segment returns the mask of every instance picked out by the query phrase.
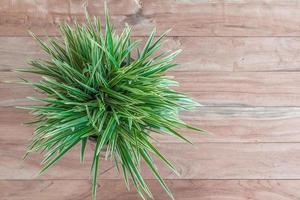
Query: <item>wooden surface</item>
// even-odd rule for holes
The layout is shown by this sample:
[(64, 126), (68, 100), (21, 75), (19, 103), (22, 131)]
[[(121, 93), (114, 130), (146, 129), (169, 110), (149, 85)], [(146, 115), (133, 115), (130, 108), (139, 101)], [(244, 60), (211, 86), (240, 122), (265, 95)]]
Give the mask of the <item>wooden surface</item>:
[[(173, 29), (163, 48), (173, 50), (181, 48), (183, 52), (175, 59), (182, 65), (168, 73), (181, 84), (176, 89), (192, 96), (203, 105), (190, 113), (181, 112), (182, 120), (204, 128), (211, 133), (203, 136), (189, 131), (184, 132), (195, 144), (191, 146), (168, 136), (154, 136), (159, 141), (155, 143), (177, 167), (181, 175), (177, 177), (157, 162), (158, 167), (174, 194), (177, 200), (285, 200), (300, 199), (300, 9), (300, 0), (126, 0), (110, 0), (108, 3), (115, 27), (120, 30), (126, 22), (134, 27), (135, 38), (144, 39), (155, 25), (160, 33), (169, 28)], [(27, 29), (31, 29), (41, 37), (58, 35), (57, 24), (61, 21), (84, 20), (83, 0), (30, 0), (24, 1), (0, 0), (0, 188), (1, 200), (30, 200), (71, 199), (86, 200), (91, 199), (91, 191), (89, 175), (92, 147), (88, 146), (86, 162), (83, 166), (79, 162), (79, 146), (73, 150), (45, 174), (39, 177), (35, 176), (40, 168), (40, 155), (32, 155), (26, 161), (20, 160), (34, 128), (25, 126), (21, 123), (30, 120), (30, 114), (23, 110), (17, 110), (13, 106), (30, 104), (26, 97), (38, 94), (32, 89), (12, 82), (16, 81), (18, 76), (14, 69), (27, 67), (27, 60), (45, 57), (32, 38), (28, 37)], [(139, 199), (134, 189), (127, 193), (122, 180), (109, 161), (101, 161), (101, 166), (98, 189), (98, 200), (135, 200)], [(148, 171), (143, 171), (156, 200), (166, 200), (167, 196)], [(103, 1), (89, 0), (88, 9), (91, 14), (103, 16)]]
[[(217, 200), (232, 199), (236, 200), (257, 199), (288, 200), (298, 200), (300, 196), (299, 186), (300, 182), (299, 180), (217, 180), (167, 180), (166, 182), (174, 193), (175, 199), (188, 200), (198, 199), (205, 200)], [(86, 180), (44, 180), (40, 181), (30, 180), (21, 180), (19, 181), (11, 180), (9, 181), (0, 181), (0, 187), (3, 191), (1, 194), (3, 200), (12, 199), (20, 199), (24, 200), (41, 199), (46, 200), (61, 199), (84, 200), (91, 200), (91, 191), (90, 182)], [(100, 199), (111, 200), (116, 200), (140, 199), (133, 188), (129, 193), (121, 180), (100, 180), (98, 190), (99, 194), (101, 193)], [(152, 191), (156, 200), (165, 200), (169, 198), (167, 196), (162, 190), (157, 182), (153, 180), (146, 181), (152, 189)], [(17, 192), (11, 190), (13, 187)], [(111, 192), (113, 187), (114, 192)]]
[[(191, 145), (187, 144), (170, 143), (168, 144), (156, 144), (161, 150), (176, 166), (181, 176), (173, 174), (156, 159), (154, 159), (163, 177), (169, 179), (300, 179), (300, 171), (298, 166), (300, 165), (300, 145), (297, 143), (208, 143)], [(33, 155), (24, 161), (20, 160), (24, 152), (23, 148), (25, 143), (12, 142), (12, 143), (1, 144), (0, 177), (3, 179), (13, 180), (18, 179), (32, 179), (38, 171), (40, 167), (39, 163), (41, 156), (37, 155)], [(90, 167), (92, 159), (92, 149), (88, 147), (86, 161), (84, 165), (80, 164), (79, 159), (79, 154), (80, 148), (78, 147), (69, 152), (69, 155), (63, 158), (45, 174), (39, 177), (34, 180), (43, 179), (88, 179)], [(101, 164), (99, 179), (116, 179), (120, 178), (115, 168), (112, 168), (113, 163), (103, 160)], [(143, 174), (145, 178), (152, 179), (153, 177), (150, 172), (142, 165)]]

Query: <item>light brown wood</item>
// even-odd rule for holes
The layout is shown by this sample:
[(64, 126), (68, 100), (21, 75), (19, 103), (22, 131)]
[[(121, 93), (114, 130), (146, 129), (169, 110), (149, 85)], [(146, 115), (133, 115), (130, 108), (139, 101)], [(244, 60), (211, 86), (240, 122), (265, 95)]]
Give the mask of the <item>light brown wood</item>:
[[(300, 173), (299, 169), (300, 161), (300, 145), (297, 143), (215, 143), (193, 144), (195, 145), (170, 143), (168, 144), (161, 143), (155, 145), (176, 165), (180, 175), (179, 177), (174, 174), (160, 162), (155, 157), (154, 161), (157, 165), (163, 177), (169, 179), (300, 179)], [(40, 156), (35, 154), (23, 162), (20, 158), (24, 153), (25, 143), (8, 143), (0, 145), (0, 179), (33, 179), (40, 168)], [(92, 156), (91, 148), (89, 145), (86, 155), (86, 161), (84, 165), (79, 164), (79, 147), (74, 149), (54, 166), (43, 175), (36, 179), (77, 179), (88, 178)], [(100, 174), (99, 178), (108, 179), (112, 178), (117, 179), (121, 177), (115, 168), (112, 168), (113, 164), (109, 161), (102, 160), (100, 166)], [(145, 165), (142, 165), (142, 169), (144, 178), (153, 178), (149, 170), (146, 170)]]
[[(175, 87), (176, 90), (189, 94), (201, 104), (211, 106), (300, 106), (300, 72), (280, 72), (282, 73), (272, 72), (263, 73), (257, 72), (236, 72), (234, 73), (228, 72), (172, 72), (167, 75), (173, 76), (180, 84), (180, 87)], [(2, 92), (0, 94), (0, 106), (5, 106), (22, 105), (30, 103), (26, 98), (35, 94), (33, 90), (29, 86), (18, 84), (8, 84), (7, 81), (17, 81), (16, 73), (8, 72), (2, 72), (0, 75), (0, 88)]]
[[(196, 135), (189, 131), (182, 132), (195, 143), (193, 146), (166, 136), (155, 136), (155, 143), (177, 167), (182, 176), (176, 177), (156, 159), (154, 161), (173, 192), (177, 200), (287, 200), (300, 199), (300, 132), (298, 127), (300, 123), (300, 1), (296, 0), (162, 0), (109, 0), (108, 4), (112, 21), (118, 32), (127, 22), (134, 27), (133, 35), (140, 39), (144, 39), (156, 25), (159, 33), (171, 28), (173, 29), (163, 48), (174, 50), (180, 48), (184, 50), (175, 60), (182, 65), (168, 73), (182, 84), (175, 89), (188, 94), (204, 105), (190, 113), (182, 112), (181, 116), (183, 120), (211, 131), (212, 135)], [(34, 128), (25, 126), (21, 123), (31, 119), (27, 111), (14, 109), (14, 105), (26, 105), (33, 104), (24, 98), (37, 94), (32, 88), (7, 82), (16, 80), (15, 69), (29, 66), (25, 63), (31, 58), (46, 58), (32, 38), (28, 37), (28, 28), (40, 36), (51, 35), (58, 35), (57, 26), (60, 21), (84, 21), (84, 0), (28, 0), (24, 1), (0, 0), (0, 190), (1, 200), (58, 199), (91, 200), (91, 189), (89, 175), (93, 149), (88, 143), (85, 165), (79, 163), (79, 146), (72, 150), (52, 168), (40, 177), (34, 177), (41, 168), (40, 161), (42, 156), (34, 154), (24, 161), (21, 160)], [(134, 189), (127, 193), (123, 182), (110, 161), (101, 160), (97, 199), (110, 200), (116, 199), (125, 200), (140, 199)], [(164, 200), (168, 197), (143, 164), (143, 173), (156, 199)], [(87, 9), (93, 15), (103, 16), (103, 2), (89, 0)], [(25, 75), (36, 80), (32, 75)]]
[[(160, 32), (170, 28), (173, 29), (172, 35), (177, 36), (300, 36), (300, 28), (294, 24), (300, 23), (299, 4), (295, 1), (280, 2), (278, 1), (220, 1), (215, 2), (203, 1), (187, 1), (183, 0), (179, 1), (171, 0), (164, 1), (154, 0), (125, 0), (123, 1), (113, 1), (108, 5), (111, 8), (112, 20), (119, 30), (126, 22), (134, 27), (136, 35), (148, 35), (150, 30), (156, 26)], [(16, 2), (9, 0), (2, 0), (0, 11), (0, 35), (27, 35), (27, 30), (29, 29), (40, 35), (56, 35), (58, 31), (56, 27), (59, 21), (72, 21), (75, 17), (81, 22), (84, 16), (84, 10), (83, 5), (85, 1), (53, 1), (45, 0), (37, 2), (33, 0)], [(103, 16), (103, 7), (102, 2), (89, 1), (89, 10), (91, 14)]]
[[(6, 141), (6, 143), (1, 143), (0, 146), (1, 151), (0, 154), (3, 161), (0, 167), (0, 179), (36, 179), (38, 173), (42, 166), (41, 166), (40, 162), (43, 156), (39, 154), (34, 154), (30, 155), (25, 161), (22, 158), (26, 151), (27, 142), (12, 142)], [(90, 173), (91, 161), (93, 156), (92, 151), (94, 146), (89, 143), (86, 149), (86, 154), (85, 156), (86, 160), (86, 164), (80, 164), (80, 160), (79, 155), (80, 150), (79, 146), (72, 150), (68, 152), (68, 157), (62, 158), (53, 168), (39, 178), (55, 178), (64, 179), (69, 178), (73, 179), (84, 178), (89, 178)], [(117, 179), (117, 172), (113, 167), (113, 163), (103, 160), (101, 163), (101, 168), (99, 168), (99, 172), (100, 178), (104, 172), (104, 174), (111, 170), (113, 170), (116, 174), (112, 174)]]
[[(300, 37), (168, 37), (166, 42), (162, 49), (164, 50), (168, 49), (172, 50), (181, 49), (184, 51), (175, 59), (181, 65), (173, 69), (173, 71), (291, 71), (300, 70)], [(46, 58), (32, 37), (0, 37), (0, 71), (6, 71), (28, 67), (27, 62), (31, 59), (42, 58)], [(136, 39), (147, 40), (143, 36)]]
[[(185, 121), (194, 125), (194, 126), (201, 127), (210, 132), (210, 134), (200, 134), (196, 132), (187, 130), (181, 130), (182, 135), (183, 134), (193, 142), (249, 142), (300, 142), (300, 130), (294, 128), (295, 124), (300, 124), (300, 108), (296, 107), (262, 107), (252, 108), (230, 107), (202, 107), (204, 108), (199, 108), (193, 112), (185, 112), (181, 114), (181, 118)], [(31, 115), (26, 111), (8, 107), (0, 107), (0, 130), (6, 130), (0, 133), (0, 143), (9, 143), (29, 141), (35, 128), (21, 124), (32, 120)], [(153, 137), (160, 143), (182, 143), (182, 141), (169, 136), (154, 134)]]
[[(174, 194), (176, 200), (189, 200), (193, 199), (210, 200), (250, 200), (248, 199), (263, 200), (269, 199), (276, 200), (298, 200), (300, 197), (300, 180), (212, 180), (167, 180), (166, 182)], [(91, 191), (90, 182), (86, 180), (29, 180), (12, 181), (0, 181), (0, 186), (1, 198), (4, 200), (13, 200), (17, 199), (28, 200), (40, 200), (38, 199), (49, 200), (57, 199), (64, 200), (91, 200)], [(140, 200), (134, 189), (127, 191), (122, 180), (100, 180), (98, 186), (98, 190), (97, 200)], [(168, 197), (157, 182), (153, 180), (146, 181), (149, 185), (156, 200), (164, 200), (169, 199)]]
[(190, 95), (196, 99), (196, 100), (204, 105), (217, 106), (299, 106), (299, 95), (300, 73), (296, 72), (287, 72), (277, 73), (270, 72), (266, 73), (246, 72), (226, 73), (228, 72), (216, 73), (196, 73), (192, 72), (180, 73), (175, 72), (170, 75), (174, 75), (176, 80), (180, 83), (180, 87), (175, 88)]

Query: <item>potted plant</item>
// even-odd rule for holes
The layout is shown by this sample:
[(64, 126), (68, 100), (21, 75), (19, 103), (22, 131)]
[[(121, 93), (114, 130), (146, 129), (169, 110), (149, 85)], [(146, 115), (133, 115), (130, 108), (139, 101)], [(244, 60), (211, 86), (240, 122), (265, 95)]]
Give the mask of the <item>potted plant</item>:
[(92, 19), (86, 13), (86, 24), (75, 23), (72, 27), (65, 23), (60, 24), (61, 38), (49, 38), (46, 42), (39, 39), (32, 34), (49, 57), (45, 60), (34, 60), (30, 62), (31, 68), (20, 71), (42, 75), (42, 79), (37, 81), (22, 80), (45, 95), (41, 97), (32, 97), (30, 100), (42, 102), (33, 106), (22, 107), (31, 111), (35, 118), (34, 124), (36, 128), (27, 153), (34, 152), (40, 152), (44, 153), (43, 165), (40, 174), (44, 172), (77, 144), (81, 144), (81, 160), (83, 161), (88, 140), (92, 140), (95, 146), (91, 169), (92, 173), (92, 194), (96, 199), (96, 185), (100, 153), (105, 151), (105, 157), (113, 160), (118, 170), (122, 172), (127, 188), (131, 179), (139, 194), (144, 200), (146, 196), (152, 197), (150, 190), (144, 180), (139, 168), (141, 160), (146, 164), (171, 198), (173, 198), (171, 192), (161, 177), (152, 159), (153, 155), (161, 159), (170, 169), (176, 173), (174, 166), (162, 155), (152, 142), (152, 136), (156, 134), (167, 134), (189, 142), (185, 137), (178, 133), (178, 129), (184, 128), (202, 131), (187, 124), (179, 119), (178, 112), (182, 110), (189, 110), (198, 104), (186, 96), (170, 88), (178, 83), (169, 79), (164, 73), (177, 65), (172, 60), (180, 51), (169, 53), (159, 50), (166, 33), (156, 38), (153, 30), (142, 49), (139, 41), (131, 39), (131, 29), (127, 24), (120, 35), (116, 34), (110, 24), (109, 16), (106, 11), (105, 30), (101, 28), (100, 20), (96, 16)]

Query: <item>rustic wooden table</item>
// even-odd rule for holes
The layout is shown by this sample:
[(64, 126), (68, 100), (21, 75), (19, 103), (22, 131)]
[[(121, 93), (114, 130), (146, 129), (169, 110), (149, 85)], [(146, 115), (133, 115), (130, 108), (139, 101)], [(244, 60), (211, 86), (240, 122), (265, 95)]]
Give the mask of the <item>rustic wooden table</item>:
[[(176, 59), (182, 66), (169, 73), (182, 85), (177, 89), (189, 94), (204, 105), (191, 114), (182, 113), (182, 118), (213, 133), (212, 135), (196, 135), (190, 132), (185, 133), (195, 142), (194, 146), (188, 145), (167, 137), (157, 137), (160, 141), (158, 145), (178, 167), (182, 177), (176, 177), (158, 163), (163, 176), (167, 181), (177, 200), (275, 200), (300, 199), (300, 36), (300, 0), (153, 0), (113, 0), (108, 2), (113, 22), (118, 30), (126, 22), (133, 26), (135, 37), (143, 39), (155, 25), (160, 33), (169, 28), (173, 28), (164, 49), (183, 49), (182, 54)], [(81, 21), (84, 17), (83, 0), (30, 0), (24, 1), (0, 0), (0, 200), (48, 200), (59, 199), (86, 200), (91, 199), (91, 193), (89, 175), (91, 154), (84, 166), (79, 163), (79, 148), (75, 149), (41, 177), (34, 177), (40, 168), (40, 155), (34, 155), (24, 161), (20, 160), (33, 130), (21, 124), (31, 118), (27, 112), (15, 109), (14, 106), (29, 104), (25, 97), (35, 94), (33, 90), (24, 86), (6, 82), (17, 78), (14, 69), (26, 66), (26, 61), (31, 58), (44, 57), (34, 40), (28, 36), (27, 29), (31, 30), (40, 36), (57, 35), (57, 23), (64, 20), (71, 21), (76, 17)], [(134, 190), (127, 192), (123, 183), (110, 162), (102, 161), (99, 185), (98, 199), (109, 200), (130, 200), (139, 199)], [(157, 200), (166, 200), (167, 196), (149, 173), (145, 171), (145, 175)], [(103, 1), (90, 0), (88, 6), (89, 13), (103, 16)]]

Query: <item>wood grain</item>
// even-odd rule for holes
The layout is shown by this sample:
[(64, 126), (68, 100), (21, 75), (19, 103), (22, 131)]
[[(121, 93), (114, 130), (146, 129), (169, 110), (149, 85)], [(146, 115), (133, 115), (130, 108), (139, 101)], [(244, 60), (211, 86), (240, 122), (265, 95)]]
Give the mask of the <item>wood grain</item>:
[[(182, 133), (193, 142), (199, 143), (210, 142), (287, 142), (300, 142), (300, 130), (294, 128), (295, 124), (300, 124), (300, 108), (296, 107), (256, 107), (252, 108), (230, 107), (202, 107), (204, 108), (199, 108), (193, 112), (181, 113), (181, 118), (185, 121), (195, 126), (203, 128), (211, 133), (209, 134), (199, 134), (195, 132), (187, 130), (181, 130)], [(0, 107), (0, 130), (2, 130), (0, 136), (0, 144), (20, 142), (27, 142), (32, 136), (34, 128), (21, 124), (32, 120), (31, 115), (26, 111), (8, 107)], [(155, 134), (153, 136), (159, 143), (181, 143), (182, 141), (172, 137)]]
[[(179, 177), (172, 173), (160, 162), (155, 157), (154, 161), (157, 165), (163, 177), (167, 179), (300, 179), (300, 173), (299, 169), (300, 161), (300, 147), (298, 143), (215, 143), (193, 144), (195, 145), (170, 143), (168, 144), (160, 143), (156, 146), (176, 165), (178, 170), (181, 175)], [(35, 154), (24, 161), (20, 159), (24, 152), (25, 143), (8, 143), (0, 145), (0, 179), (33, 179), (40, 168), (40, 156)], [(85, 165), (79, 164), (79, 147), (72, 150), (53, 167), (37, 179), (80, 179), (89, 177), (90, 166), (92, 158), (92, 149), (89, 144)], [(102, 160), (100, 166), (100, 179), (119, 179), (120, 177), (110, 161), (106, 161)], [(154, 178), (148, 170), (142, 165), (143, 176), (147, 179)]]
[[(255, 72), (174, 72), (167, 74), (171, 76), (180, 83), (180, 87), (173, 88), (179, 91), (189, 94), (200, 103), (207, 106), (300, 106), (300, 72), (281, 72), (283, 73), (270, 72), (265, 73)], [(8, 84), (7, 81), (17, 81), (16, 73), (10, 72), (2, 72), (0, 75), (0, 88), (2, 92), (0, 94), (0, 106), (5, 106), (24, 105), (29, 103), (26, 97), (36, 94), (30, 87), (19, 84)]]
[[(211, 37), (168, 37), (166, 42), (163, 46), (162, 50), (174, 50), (181, 49), (184, 51), (175, 59), (181, 66), (173, 69), (173, 71), (299, 71), (300, 67), (300, 37)], [(42, 58), (46, 58), (32, 37), (0, 37), (0, 71), (10, 71), (19, 68), (28, 67), (27, 62), (31, 59)], [(147, 40), (143, 37), (138, 37), (139, 40)]]
[[(204, 105), (189, 113), (181, 112), (181, 119), (210, 131), (212, 135), (196, 135), (189, 131), (182, 132), (195, 143), (193, 146), (165, 136), (154, 136), (160, 142), (154, 142), (177, 167), (181, 175), (177, 177), (154, 158), (162, 175), (166, 179), (177, 200), (269, 200), (292, 200), (300, 199), (300, 134), (299, 130), (300, 118), (300, 2), (296, 0), (215, 0), (211, 1), (201, 0), (109, 0), (108, 4), (112, 21), (118, 31), (127, 23), (134, 27), (134, 37), (144, 40), (153, 28), (157, 27), (159, 34), (172, 27), (172, 30), (163, 49), (183, 49), (183, 53), (175, 59), (181, 66), (168, 74), (180, 82), (180, 87), (174, 89), (188, 94)], [(72, 150), (52, 168), (39, 178), (35, 176), (41, 167), (40, 162), (42, 155), (34, 154), (24, 161), (21, 160), (34, 128), (22, 125), (23, 122), (31, 119), (27, 111), (17, 110), (11, 106), (33, 104), (24, 98), (38, 94), (32, 89), (19, 84), (7, 83), (16, 80), (15, 68), (27, 67), (26, 61), (33, 58), (46, 58), (32, 38), (28, 37), (28, 28), (40, 36), (51, 36), (58, 35), (57, 29), (58, 23), (64, 21), (71, 22), (76, 19), (81, 22), (85, 19), (83, 4), (87, 1), (87, 9), (93, 15), (103, 17), (103, 2), (90, 0), (28, 0), (24, 1), (0, 0), (0, 164), (0, 199), (8, 200), (63, 199), (86, 200), (91, 199), (91, 189), (89, 175), (93, 149), (93, 145), (88, 144), (85, 165), (79, 163), (79, 145)], [(110, 161), (101, 160), (97, 199), (110, 200), (116, 199), (125, 200), (140, 200), (134, 189), (127, 193), (123, 181)], [(142, 163), (142, 172), (157, 200), (166, 200), (167, 196)]]
[[(277, 0), (267, 1), (218, 1), (214, 2), (202, 1), (170, 0), (164, 1), (154, 0), (143, 0), (139, 1), (131, 0), (126, 0), (122, 1), (111, 1), (110, 5), (113, 22), (118, 29), (124, 26), (124, 23), (128, 23), (134, 27), (136, 35), (148, 35), (151, 30), (156, 26), (160, 32), (170, 28), (173, 29), (172, 35), (177, 36), (300, 36), (300, 28), (294, 24), (300, 23), (299, 4), (295, 1), (285, 1), (284, 3)], [(83, 5), (85, 1), (56, 1), (45, 0), (37, 2), (33, 0), (23, 1), (1, 0), (1, 4), (0, 27), (0, 35), (14, 35), (18, 36), (27, 35), (27, 30), (29, 29), (40, 35), (57, 35), (57, 22), (64, 21), (72, 21), (75, 17), (81, 22), (84, 16)], [(103, 7), (102, 2), (89, 1), (89, 10), (91, 14), (103, 16)]]
[[(175, 199), (180, 200), (189, 200), (193, 199), (210, 200), (250, 200), (248, 199), (263, 200), (269, 199), (276, 200), (298, 200), (300, 197), (300, 181), (296, 180), (204, 180), (166, 180), (167, 184), (174, 193)], [(1, 198), (4, 200), (14, 200), (18, 199), (27, 200), (35, 200), (39, 199), (48, 200), (58, 199), (62, 200), (66, 200), (70, 199), (75, 200), (91, 200), (91, 191), (90, 182), (87, 180), (36, 180), (14, 180), (12, 181), (0, 181), (0, 186)], [(97, 200), (140, 200), (140, 199), (133, 188), (129, 193), (126, 189), (122, 180), (100, 180), (98, 186), (98, 191)], [(148, 180), (147, 182), (153, 193), (155, 200), (166, 200), (168, 197), (157, 182), (153, 180)]]
[(217, 106), (299, 106), (299, 87), (300, 73), (296, 72), (284, 72), (280, 73), (272, 72), (267, 73), (251, 72), (240, 72), (232, 73), (228, 72), (212, 73), (197, 73), (191, 72), (179, 73), (175, 72), (170, 75), (174, 75), (176, 80), (180, 83), (180, 87), (176, 88), (179, 91), (189, 94), (196, 99), (196, 100), (204, 105)]

